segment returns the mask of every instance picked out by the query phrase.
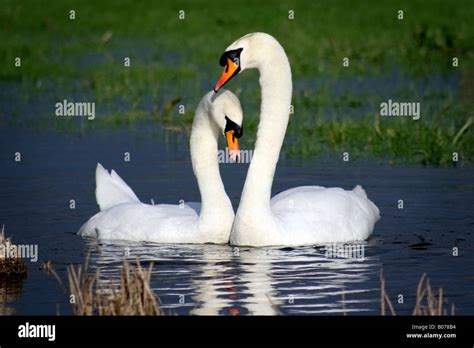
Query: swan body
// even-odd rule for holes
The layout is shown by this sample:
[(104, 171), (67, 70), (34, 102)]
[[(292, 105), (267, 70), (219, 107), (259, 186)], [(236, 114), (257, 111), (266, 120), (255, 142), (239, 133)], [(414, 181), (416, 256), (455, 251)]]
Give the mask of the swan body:
[(260, 232), (254, 231), (253, 235), (238, 232), (250, 228), (249, 223), (253, 217), (246, 218), (245, 212), (240, 214), (235, 226), (231, 241), (240, 245), (295, 245), (324, 244), (338, 242), (358, 241), (367, 239), (372, 232), (374, 224), (378, 219), (379, 213), (377, 207), (369, 200), (361, 186), (357, 186), (352, 190), (347, 191), (336, 187), (328, 188), (317, 186), (301, 186), (284, 191), (274, 196), (270, 203), (270, 218), (261, 219), (261, 224), (268, 225)]
[(194, 171), (200, 190), (202, 203), (191, 203), (174, 205), (170, 204), (149, 205), (141, 202), (130, 187), (125, 183), (114, 170), (110, 173), (98, 164), (96, 170), (96, 199), (101, 211), (88, 220), (80, 229), (78, 233), (83, 236), (91, 236), (100, 239), (115, 239), (135, 241), (146, 241), (160, 243), (228, 243), (234, 214), (231, 202), (226, 193), (219, 172), (217, 150), (219, 133), (223, 133), (228, 119), (235, 125), (242, 123), (242, 111), (237, 97), (229, 91), (222, 90), (217, 96), (212, 92), (207, 93), (197, 107), (193, 123), (190, 142), (191, 157)]
[(255, 68), (259, 70), (262, 99), (257, 137), (253, 158), (250, 165), (239, 205), (231, 231), (230, 243), (234, 245), (257, 246), (288, 245), (301, 245), (325, 243), (358, 241), (367, 239), (373, 231), (374, 225), (380, 217), (378, 208), (367, 196), (362, 187), (358, 186), (349, 191), (338, 188), (326, 188), (318, 186), (304, 186), (291, 189), (280, 193), (271, 199), (271, 189), (280, 151), (287, 128), (292, 94), (292, 81), (290, 64), (284, 50), (275, 38), (265, 33), (252, 33), (241, 38), (228, 47), (219, 61), (225, 68), (223, 74), (213, 90), (217, 91), (232, 78), (246, 69)]

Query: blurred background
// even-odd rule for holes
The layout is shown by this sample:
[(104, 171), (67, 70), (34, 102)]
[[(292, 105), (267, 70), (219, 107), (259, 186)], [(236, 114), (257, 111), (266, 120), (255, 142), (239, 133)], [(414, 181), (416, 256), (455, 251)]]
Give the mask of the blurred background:
[[(398, 163), (448, 164), (452, 162), (452, 152), (458, 152), (463, 163), (472, 161), (474, 143), (471, 125), (474, 96), (474, 30), (472, 24), (474, 5), (471, 1), (388, 1), (381, 3), (370, 1), (243, 1), (227, 5), (219, 1), (106, 1), (6, 1), (2, 2), (0, 13), (0, 53), (3, 61), (0, 67), (0, 115), (2, 123), (81, 134), (93, 128), (108, 128), (122, 124), (132, 127), (143, 121), (149, 124), (159, 123), (172, 131), (187, 132), (198, 100), (212, 88), (221, 71), (218, 61), (221, 53), (231, 42), (249, 32), (262, 31), (270, 33), (280, 41), (290, 59), (294, 82), (293, 103), (296, 112), (290, 123), (284, 153), (308, 156), (349, 151), (354, 155)], [(260, 96), (257, 71), (250, 71), (228, 86), (240, 96), (245, 111), (246, 145), (252, 144), (258, 119)], [(54, 118), (54, 104), (65, 99), (72, 101), (95, 101), (97, 118), (93, 120)], [(421, 121), (399, 118), (379, 119), (380, 103), (389, 100), (421, 103)], [(181, 103), (187, 110), (183, 116), (177, 112)], [(14, 65), (15, 57), (21, 57), (21, 69)], [(130, 68), (123, 65), (127, 56), (130, 60)], [(349, 60), (349, 67), (342, 66), (346, 56)], [(453, 67), (453, 58), (458, 58), (457, 67)], [(73, 9), (75, 19), (69, 19)]]

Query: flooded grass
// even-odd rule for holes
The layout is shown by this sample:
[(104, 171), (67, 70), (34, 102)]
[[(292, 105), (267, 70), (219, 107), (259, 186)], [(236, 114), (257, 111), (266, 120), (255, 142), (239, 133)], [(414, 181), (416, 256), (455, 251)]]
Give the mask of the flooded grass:
[(401, 120), (397, 122), (381, 122), (379, 114), (373, 117), (368, 116), (359, 121), (350, 119), (342, 120), (314, 120), (315, 127), (299, 127), (298, 134), (304, 135), (295, 139), (295, 143), (289, 146), (290, 153), (304, 156), (324, 153), (328, 150), (338, 151), (338, 156), (342, 157), (343, 152), (347, 152), (354, 156), (362, 157), (367, 154), (371, 154), (377, 157), (386, 159), (390, 164), (405, 163), (417, 163), (433, 165), (453, 164), (456, 153), (460, 162), (473, 162), (474, 137), (468, 131), (472, 124), (472, 117), (468, 119), (464, 125), (459, 127), (451, 126), (441, 127), (434, 123), (414, 122), (410, 120)]
[[(55, 128), (59, 131), (82, 132), (99, 127), (105, 128), (123, 124), (133, 127), (138, 122), (159, 122), (172, 131), (189, 131), (195, 106), (204, 93), (212, 88), (221, 68), (217, 63), (221, 51), (236, 38), (247, 32), (264, 31), (274, 34), (285, 48), (290, 60), (295, 84), (293, 102), (296, 114), (291, 118), (284, 150), (289, 155), (314, 156), (333, 151), (387, 160), (392, 163), (451, 164), (454, 151), (464, 164), (474, 160), (474, 138), (471, 119), (473, 106), (474, 34), (471, 19), (474, 14), (474, 2), (462, 1), (453, 7), (440, 0), (427, 5), (422, 1), (353, 3), (349, 1), (323, 2), (294, 1), (290, 4), (274, 4), (249, 0), (230, 12), (218, 1), (195, 2), (163, 1), (158, 4), (151, 2), (112, 1), (75, 3), (71, 1), (52, 3), (42, 1), (6, 2), (0, 12), (0, 54), (7, 60), (0, 67), (0, 80), (6, 84), (0, 103), (8, 104), (0, 114), (16, 125)], [(244, 105), (246, 136), (242, 139), (244, 147), (253, 145), (258, 121), (260, 96), (256, 73), (249, 73), (234, 81), (231, 87), (240, 97)], [(380, 103), (390, 98), (422, 103), (422, 120), (409, 122), (401, 118), (374, 122)], [(54, 118), (54, 103), (65, 99), (97, 102), (98, 117), (94, 121)], [(394, 66), (411, 80), (393, 76), (372, 87), (364, 87), (365, 81), (376, 79), (390, 71)], [(182, 116), (175, 101), (186, 106), (186, 113)], [(343, 67), (343, 57), (350, 58), (350, 67)], [(185, 20), (179, 20), (179, 9), (185, 10)], [(295, 11), (295, 20), (288, 20), (289, 10)], [(404, 11), (403, 21), (397, 18), (399, 8)], [(21, 58), (21, 68), (14, 65), (16, 56)], [(450, 85), (443, 78), (447, 76), (455, 77)], [(130, 67), (123, 66), (125, 57), (130, 58)], [(458, 66), (453, 68), (453, 56), (459, 60)], [(69, 19), (71, 9), (75, 11), (75, 19)], [(382, 88), (388, 84), (394, 84), (390, 90)], [(424, 82), (428, 87), (415, 88)], [(20, 104), (28, 105), (25, 109), (19, 108)], [(428, 79), (439, 75), (440, 79)]]
[[(292, 61), (295, 78), (318, 74), (326, 71), (341, 72), (331, 61), (349, 57), (355, 60), (356, 73), (365, 73), (387, 62), (401, 63), (418, 72), (430, 72), (433, 66), (449, 66), (452, 57), (466, 58), (462, 65), (473, 65), (467, 58), (472, 57), (474, 33), (470, 22), (474, 7), (471, 1), (459, 1), (455, 7), (438, 0), (428, 6), (422, 1), (389, 1), (382, 4), (371, 2), (354, 4), (350, 1), (323, 1), (315, 3), (300, 0), (277, 4), (248, 0), (233, 11), (229, 11), (218, 1), (195, 2), (179, 1), (163, 1), (158, 4), (151, 1), (143, 1), (138, 4), (132, 1), (115, 2), (110, 0), (97, 3), (90, 1), (79, 3), (72, 1), (49, 3), (45, 1), (25, 1), (20, 4), (10, 0), (5, 3), (0, 16), (2, 27), (2, 50), (11, 60), (19, 54), (25, 58), (25, 70), (6, 65), (1, 67), (2, 77), (21, 78), (25, 72), (32, 77), (48, 74), (80, 76), (77, 61), (70, 56), (88, 56), (80, 67), (98, 73), (102, 64), (119, 60), (126, 52), (131, 54), (133, 67), (135, 60), (162, 66), (175, 66), (162, 72), (169, 75), (183, 69), (191, 74), (200, 74), (195, 65), (216, 66), (215, 52), (220, 52), (227, 43), (247, 32), (266, 30), (280, 38)], [(146, 43), (140, 52), (127, 52), (127, 48)], [(295, 20), (288, 20), (288, 10), (294, 10)], [(405, 11), (403, 20), (398, 19), (398, 9)], [(178, 16), (181, 9), (185, 11), (185, 18), (180, 20)], [(70, 10), (75, 10), (75, 19), (70, 19)]]

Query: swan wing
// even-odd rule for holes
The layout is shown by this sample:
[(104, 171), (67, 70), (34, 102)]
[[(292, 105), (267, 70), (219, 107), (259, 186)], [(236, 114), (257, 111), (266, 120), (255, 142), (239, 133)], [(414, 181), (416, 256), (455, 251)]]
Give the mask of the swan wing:
[(114, 170), (110, 173), (98, 162), (96, 170), (96, 189), (95, 194), (97, 203), (101, 211), (103, 211), (120, 204), (133, 202), (136, 203), (140, 202), (138, 198), (133, 191)]
[(374, 225), (380, 218), (379, 210), (372, 201), (368, 199), (362, 187), (358, 186), (353, 190), (344, 190), (340, 188), (326, 188), (318, 186), (302, 186), (279, 193), (271, 201), (272, 210), (277, 220), (283, 228), (282, 238), (286, 244), (303, 244), (358, 241), (367, 239), (372, 232)]
[(200, 213), (202, 204), (199, 202), (187, 202), (185, 205), (194, 210), (198, 216)]
[(102, 240), (115, 240), (144, 241), (162, 243), (180, 243), (184, 241), (191, 243), (199, 241), (193, 241), (193, 235), (197, 237), (196, 231), (198, 223), (199, 216), (194, 209), (187, 205), (174, 205), (168, 204), (150, 205), (138, 202), (138, 203), (131, 202), (117, 205), (100, 212), (94, 216), (82, 226), (78, 233), (82, 236), (86, 236), (95, 237)]

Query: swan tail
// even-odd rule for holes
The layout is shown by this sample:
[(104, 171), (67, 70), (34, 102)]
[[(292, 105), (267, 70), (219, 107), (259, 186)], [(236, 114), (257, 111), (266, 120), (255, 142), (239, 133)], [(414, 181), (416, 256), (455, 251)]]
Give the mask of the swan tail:
[(97, 203), (101, 211), (103, 211), (117, 205), (132, 202), (140, 202), (138, 198), (133, 191), (113, 169), (110, 174), (99, 162), (96, 169), (96, 189), (95, 194)]
[(353, 192), (355, 193), (362, 198), (366, 200), (369, 204), (373, 213), (374, 218), (374, 222), (378, 221), (380, 218), (380, 211), (378, 207), (369, 199), (364, 189), (359, 185), (358, 185), (354, 187)]
[(363, 186), (358, 185), (354, 187), (353, 192), (360, 196), (361, 197), (365, 199), (369, 198), (368, 197), (365, 191), (362, 187)]

